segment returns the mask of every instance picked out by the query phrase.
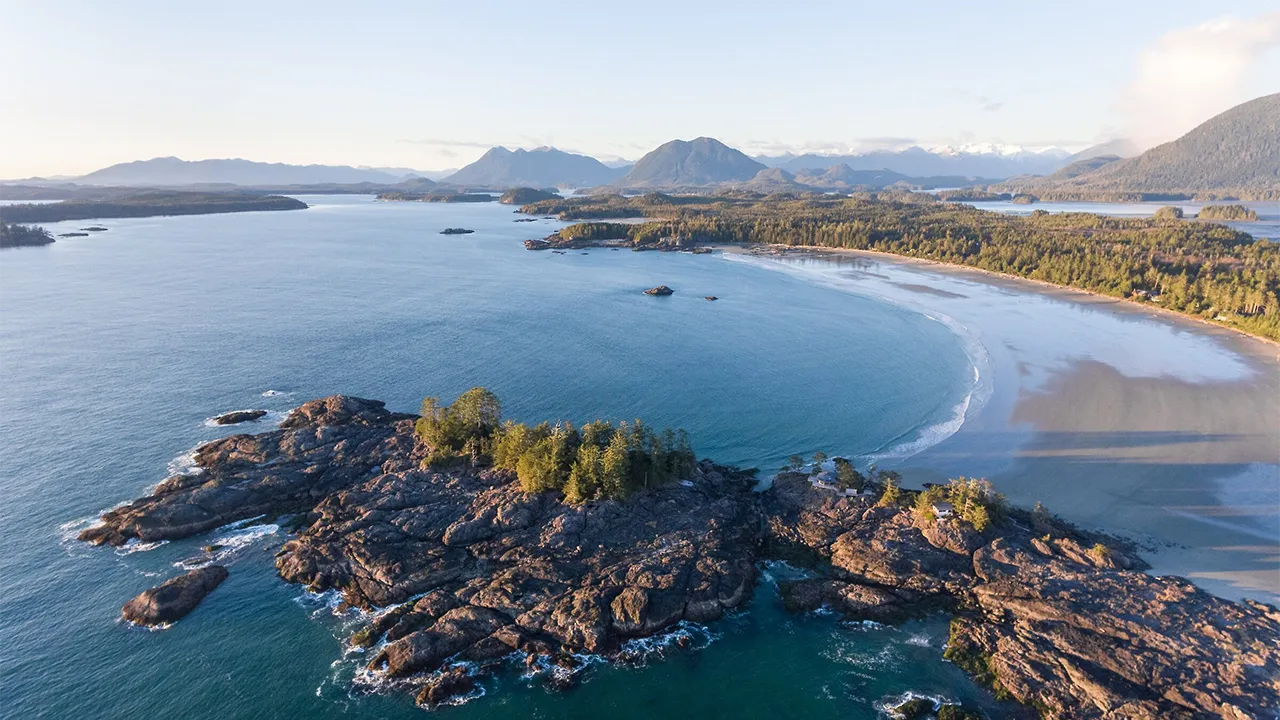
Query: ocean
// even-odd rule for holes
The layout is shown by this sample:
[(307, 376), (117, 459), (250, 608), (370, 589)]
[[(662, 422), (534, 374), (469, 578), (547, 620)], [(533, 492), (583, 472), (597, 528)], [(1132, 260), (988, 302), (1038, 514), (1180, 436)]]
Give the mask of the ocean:
[[(212, 427), (207, 419), (228, 409), (261, 408), (272, 413), (249, 431), (265, 430), (306, 399), (337, 393), (382, 399), (394, 410), (413, 411), (427, 394), (448, 400), (476, 384), (496, 391), (508, 416), (519, 420), (633, 418), (687, 429), (700, 456), (772, 472), (792, 454), (826, 453), (894, 462), (945, 439), (974, 408), (979, 385), (971, 350), (944, 321), (906, 308), (722, 256), (594, 250), (562, 254), (526, 252), (519, 241), (559, 228), (558, 221), (519, 222), (508, 206), (384, 203), (362, 196), (317, 196), (305, 211), (103, 221), (110, 231), (0, 255), (0, 497), (0, 529), (7, 544), (0, 558), (0, 678), (5, 716), (123, 718), (155, 713), (190, 718), (325, 717), (421, 717), (408, 695), (374, 688), (362, 680), (360, 655), (344, 655), (341, 639), (359, 620), (275, 576), (271, 557), (285, 537), (274, 525), (228, 528), (188, 540), (118, 549), (90, 548), (72, 538), (102, 510), (140, 495), (185, 463), (198, 444), (245, 429)], [(745, 717), (870, 718), (907, 693), (976, 703), (999, 715), (991, 697), (940, 657), (948, 626), (943, 616), (887, 627), (784, 613), (768, 577), (785, 569), (770, 567), (750, 608), (709, 626), (684, 628), (700, 651), (654, 642), (633, 667), (592, 666), (578, 689), (556, 694), (512, 669), (486, 685), (484, 697), (439, 712), (441, 717)], [(119, 606), (134, 594), (182, 571), (177, 565), (214, 540), (223, 546), (231, 577), (191, 615), (165, 631), (142, 631), (119, 622)], [(661, 283), (676, 289), (671, 297), (646, 297), (641, 290)], [(444, 237), (440, 229), (461, 226), (476, 232)], [(50, 224), (55, 234), (89, 223)]]

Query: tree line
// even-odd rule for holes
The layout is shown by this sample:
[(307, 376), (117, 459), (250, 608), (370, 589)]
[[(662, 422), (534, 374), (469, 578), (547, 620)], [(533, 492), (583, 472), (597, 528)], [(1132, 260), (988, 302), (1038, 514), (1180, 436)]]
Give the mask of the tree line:
[(464, 459), (481, 466), (491, 466), (514, 474), (524, 491), (532, 493), (557, 492), (568, 502), (578, 504), (597, 499), (621, 499), (635, 492), (689, 477), (697, 463), (686, 431), (667, 428), (657, 431), (638, 419), (632, 423), (595, 420), (576, 428), (571, 422), (543, 422), (533, 426), (502, 419), (500, 403), (496, 395), (481, 386), (461, 394), (452, 404), (442, 405), (437, 397), (425, 398), (414, 431), (429, 450), (423, 462), (429, 466)]

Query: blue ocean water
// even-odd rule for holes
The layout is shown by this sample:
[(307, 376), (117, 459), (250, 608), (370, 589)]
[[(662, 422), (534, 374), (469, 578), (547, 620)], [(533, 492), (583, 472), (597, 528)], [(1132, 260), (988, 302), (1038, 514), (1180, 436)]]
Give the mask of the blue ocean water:
[[(426, 394), (450, 398), (476, 384), (498, 392), (507, 415), (522, 420), (644, 417), (650, 423), (685, 427), (701, 457), (773, 470), (790, 454), (890, 455), (948, 427), (972, 388), (973, 368), (959, 340), (941, 323), (900, 308), (715, 255), (615, 252), (530, 253), (519, 242), (559, 227), (556, 221), (517, 223), (509, 206), (390, 203), (342, 196), (309, 198), (306, 211), (103, 221), (109, 232), (0, 253), (0, 538), (0, 638), (4, 714), (16, 717), (127, 717), (160, 712), (191, 718), (337, 716), (416, 717), (421, 712), (401, 693), (378, 694), (352, 680), (359, 657), (343, 658), (340, 637), (351, 621), (274, 576), (271, 554), (284, 539), (270, 528), (227, 530), (138, 552), (88, 548), (69, 538), (99, 511), (145, 492), (174, 469), (195, 446), (236, 429), (209, 427), (206, 418), (229, 409), (263, 407), (276, 419), (304, 400), (338, 392), (382, 399), (393, 409), (412, 411)], [(940, 655), (947, 622), (941, 617), (897, 628), (842, 625), (827, 617), (787, 617), (766, 582), (749, 612), (708, 628), (709, 646), (698, 652), (672, 650), (642, 668), (594, 667), (582, 688), (560, 696), (513, 673), (496, 681), (484, 698), (444, 712), (445, 716), (701, 716), (722, 710), (746, 717), (876, 717), (878, 703), (911, 692), (990, 702)], [(121, 602), (181, 570), (173, 566), (215, 537), (238, 538), (225, 560), (232, 576), (193, 614), (163, 633), (137, 630), (117, 622)], [(661, 283), (677, 290), (670, 298), (645, 297), (641, 290)], [(472, 236), (439, 236), (449, 225), (472, 228)], [(56, 234), (87, 223), (50, 224)]]

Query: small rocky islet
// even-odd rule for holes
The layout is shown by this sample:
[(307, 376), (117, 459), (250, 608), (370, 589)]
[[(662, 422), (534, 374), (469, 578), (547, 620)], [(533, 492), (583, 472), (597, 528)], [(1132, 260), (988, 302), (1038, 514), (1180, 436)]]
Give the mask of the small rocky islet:
[(233, 411), (221, 414), (212, 418), (212, 423), (216, 425), (223, 426), (239, 424), (247, 422), (256, 421), (267, 415), (269, 411), (258, 409), (242, 410)]
[(748, 602), (765, 560), (783, 560), (808, 572), (781, 587), (786, 608), (799, 612), (825, 607), (849, 618), (888, 622), (926, 612), (947, 611), (954, 616), (946, 656), (996, 693), (1048, 718), (1253, 718), (1274, 712), (1280, 695), (1280, 611), (1263, 603), (1229, 601), (1208, 594), (1182, 578), (1150, 576), (1129, 549), (1072, 527), (1045, 513), (1010, 508), (978, 526), (887, 481), (868, 478), (862, 494), (843, 490), (805, 471), (784, 471), (762, 492), (753, 473), (704, 461), (693, 463), (681, 480), (638, 490), (622, 498), (570, 503), (558, 492), (525, 492), (513, 473), (493, 467), (478, 456), (440, 463), (415, 428), (418, 416), (387, 411), (382, 402), (335, 396), (307, 402), (269, 433), (235, 435), (205, 444), (195, 453), (199, 472), (172, 476), (148, 496), (103, 514), (101, 524), (81, 532), (81, 541), (112, 545), (190, 537), (242, 519), (293, 515), (295, 532), (275, 558), (280, 577), (316, 591), (336, 590), (350, 606), (378, 612), (348, 642), (370, 648), (372, 673), (405, 681), (428, 708), (472, 691), (478, 679), (517, 654), (533, 668), (580, 665), (583, 652), (616, 658), (624, 641), (665, 632), (681, 621), (707, 623)]

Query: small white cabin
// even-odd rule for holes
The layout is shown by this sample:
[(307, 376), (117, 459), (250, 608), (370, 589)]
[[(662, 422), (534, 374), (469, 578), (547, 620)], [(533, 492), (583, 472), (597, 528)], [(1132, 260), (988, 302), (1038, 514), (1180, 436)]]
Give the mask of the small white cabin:
[(932, 509), (935, 515), (939, 518), (948, 518), (954, 516), (954, 507), (949, 502), (938, 502), (932, 504)]

